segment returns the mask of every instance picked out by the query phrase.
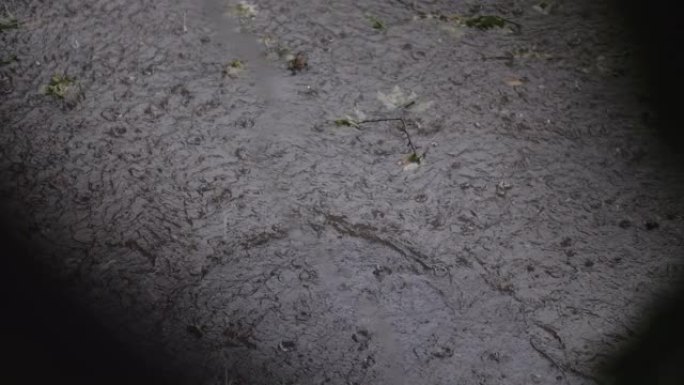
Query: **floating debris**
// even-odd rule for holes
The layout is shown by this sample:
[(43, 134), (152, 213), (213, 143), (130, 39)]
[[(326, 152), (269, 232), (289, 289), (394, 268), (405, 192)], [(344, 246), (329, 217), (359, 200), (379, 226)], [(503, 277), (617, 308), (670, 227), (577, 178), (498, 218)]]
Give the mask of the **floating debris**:
[(508, 190), (509, 190), (513, 187), (511, 185), (503, 181), (500, 181), (496, 186), (496, 194), (501, 197), (505, 197)]
[(53, 75), (49, 83), (45, 89), (45, 94), (50, 95), (56, 97), (60, 99), (64, 99), (67, 94), (74, 85), (74, 79), (68, 76), (64, 75)]
[(407, 162), (420, 164), (422, 159), (421, 155), (420, 157), (416, 152), (411, 153), (407, 159)]
[(345, 126), (358, 128), (360, 124), (351, 119), (347, 118), (342, 118), (344, 119), (338, 119), (334, 121), (335, 125), (338, 126)]
[(232, 61), (224, 68), (223, 72), (223, 76), (226, 77), (236, 78), (237, 77), (245, 70), (245, 63), (240, 60), (237, 59)]
[(535, 59), (546, 60), (553, 59), (554, 55), (538, 51), (538, 47), (535, 45), (527, 47), (517, 47), (509, 51), (508, 54), (514, 59)]
[(511, 31), (519, 33), (522, 27), (519, 23), (494, 15), (481, 15), (479, 16), (467, 17), (453, 16), (452, 19), (459, 25), (464, 25), (470, 28), (474, 28), (482, 30), (487, 30), (497, 28), (504, 28), (508, 24), (512, 26)]
[(645, 224), (645, 229), (649, 231), (656, 229), (658, 229), (660, 226), (658, 222), (652, 221), (647, 221)]
[(239, 17), (246, 18), (255, 18), (258, 12), (256, 6), (252, 4), (245, 1), (242, 1), (237, 4), (235, 8), (235, 12)]
[(19, 27), (19, 23), (17, 19), (15, 18), (9, 17), (11, 18), (0, 18), (0, 32), (3, 32), (7, 30), (16, 29)]
[(424, 162), (425, 156), (424, 152), (421, 156), (417, 152), (413, 152), (405, 158), (399, 163), (404, 166), (402, 167), (403, 171), (412, 171), (417, 169)]
[(278, 345), (278, 349), (279, 349), (284, 352), (288, 352), (294, 350), (296, 346), (295, 342), (291, 341), (281, 341)]
[(512, 87), (516, 87), (524, 85), (524, 83), (521, 79), (515, 78), (508, 78), (510, 79), (506, 79), (505, 82), (506, 84)]
[(299, 52), (293, 56), (292, 55), (288, 56), (288, 68), (292, 73), (293, 75), (304, 70), (308, 69), (308, 58), (303, 52)]
[(384, 22), (375, 16), (369, 14), (368, 19), (370, 20), (372, 28), (378, 30), (382, 30), (386, 29)]
[(0, 66), (8, 65), (18, 61), (18, 57), (16, 55), (12, 55), (5, 59), (0, 59)]
[(495, 28), (502, 28), (506, 25), (506, 20), (498, 16), (490, 15), (483, 15), (470, 18), (465, 21), (465, 25), (469, 27), (474, 28), (485, 30)]

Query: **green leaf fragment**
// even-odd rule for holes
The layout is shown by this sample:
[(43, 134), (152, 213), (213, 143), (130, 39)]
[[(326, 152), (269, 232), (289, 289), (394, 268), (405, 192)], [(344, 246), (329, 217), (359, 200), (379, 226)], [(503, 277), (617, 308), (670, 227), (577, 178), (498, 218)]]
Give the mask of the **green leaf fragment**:
[(338, 126), (346, 126), (358, 128), (359, 126), (360, 125), (356, 122), (350, 119), (344, 118), (346, 119), (338, 119), (334, 121), (335, 125)]
[(18, 61), (18, 57), (16, 55), (12, 55), (6, 59), (0, 59), (0, 66), (2, 66), (10, 64)]
[(504, 19), (498, 16), (490, 15), (483, 15), (470, 18), (465, 21), (467, 27), (482, 29), (483, 30), (495, 28), (503, 28), (507, 22)]
[(257, 14), (257, 10), (255, 5), (247, 2), (245, 1), (241, 1), (240, 3), (236, 5), (235, 10), (238, 16), (246, 18), (254, 18)]
[(421, 155), (420, 157), (416, 152), (413, 152), (407, 159), (407, 161), (411, 163), (415, 163), (420, 164), (422, 159)]
[(45, 93), (48, 95), (54, 96), (63, 100), (67, 93), (74, 83), (74, 79), (69, 77), (65, 75), (54, 75), (51, 79), (46, 89)]
[(236, 78), (244, 71), (246, 66), (244, 62), (238, 59), (235, 59), (230, 62), (224, 67), (223, 72), (223, 76), (226, 77)]
[(383, 21), (376, 17), (371, 15), (371, 16), (368, 17), (371, 22), (371, 25), (373, 29), (380, 30), (384, 30), (386, 27)]
[(0, 32), (7, 30), (13, 29), (17, 29), (19, 26), (18, 20), (14, 18), (9, 18), (3, 19), (5, 18), (1, 19), (0, 20)]

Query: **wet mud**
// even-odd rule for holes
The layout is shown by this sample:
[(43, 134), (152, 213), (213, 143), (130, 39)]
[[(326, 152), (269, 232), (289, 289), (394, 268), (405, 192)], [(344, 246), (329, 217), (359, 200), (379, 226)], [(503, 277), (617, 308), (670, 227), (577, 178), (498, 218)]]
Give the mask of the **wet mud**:
[[(547, 8), (530, 1), (329, 1), (260, 0), (250, 4), (227, 1), (25, 1), (5, 1), (0, 11), (17, 18), (19, 27), (0, 31), (1, 59), (17, 57), (0, 67), (0, 191), (14, 236), (29, 245), (36, 260), (63, 288), (129, 348), (152, 357), (172, 383), (243, 384), (609, 384), (599, 369), (628, 341), (652, 300), (681, 280), (684, 215), (681, 171), (654, 127), (653, 110), (637, 58), (640, 51), (620, 13), (607, 1), (557, 1)], [(465, 23), (478, 15), (498, 15), (504, 22), (489, 29)], [(56, 74), (70, 77), (63, 94), (45, 89)]]

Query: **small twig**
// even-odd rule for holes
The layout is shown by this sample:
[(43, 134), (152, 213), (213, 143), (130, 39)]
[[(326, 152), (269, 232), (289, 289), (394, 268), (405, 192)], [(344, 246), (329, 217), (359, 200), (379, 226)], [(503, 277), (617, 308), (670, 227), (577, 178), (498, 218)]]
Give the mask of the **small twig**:
[(402, 118), (385, 118), (383, 119), (378, 119), (362, 120), (355, 123), (359, 124), (380, 122), (393, 121), (400, 121), (402, 124), (400, 130), (406, 137), (408, 145), (412, 152), (417, 155), (417, 149), (412, 140), (407, 128), (405, 120)]
[(416, 102), (417, 101), (413, 100), (400, 107), (403, 109), (407, 109), (414, 105)]
[(400, 121), (403, 119), (401, 118), (383, 118), (381, 119), (374, 119), (364, 120), (356, 122), (357, 124), (370, 123), (382, 122), (393, 121)]
[(187, 11), (184, 11), (183, 14), (183, 32), (188, 32), (188, 29), (186, 23), (186, 19)]
[(410, 135), (406, 127), (406, 124), (403, 118), (401, 118), (402, 127), (401, 129), (402, 131), (406, 136), (408, 144), (411, 149), (413, 153), (417, 155), (417, 149), (413, 143), (411, 139)]

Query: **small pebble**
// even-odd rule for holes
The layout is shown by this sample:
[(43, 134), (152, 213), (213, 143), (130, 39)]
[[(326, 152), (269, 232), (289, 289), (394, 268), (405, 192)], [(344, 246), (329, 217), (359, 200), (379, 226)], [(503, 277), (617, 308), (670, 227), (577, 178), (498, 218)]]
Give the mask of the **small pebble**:
[(630, 221), (625, 219), (619, 222), (619, 227), (623, 228), (624, 229), (630, 228), (632, 224), (631, 223)]
[(308, 69), (308, 57), (302, 52), (298, 52), (288, 63), (288, 68), (292, 73), (293, 75), (306, 69)]
[(647, 231), (653, 230), (659, 228), (659, 223), (654, 221), (649, 221), (645, 223), (645, 227)]

